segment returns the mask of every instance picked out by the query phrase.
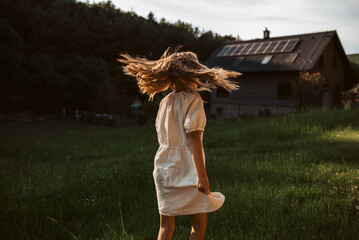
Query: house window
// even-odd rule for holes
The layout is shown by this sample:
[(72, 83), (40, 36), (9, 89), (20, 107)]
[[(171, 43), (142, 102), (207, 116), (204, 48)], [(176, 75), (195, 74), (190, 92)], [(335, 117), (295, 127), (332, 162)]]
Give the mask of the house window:
[(278, 83), (277, 86), (277, 98), (280, 99), (289, 99), (291, 95), (291, 84), (289, 83)]
[(238, 67), (240, 64), (244, 59), (244, 57), (239, 57), (233, 62), (232, 66), (234, 67)]
[(264, 57), (261, 63), (262, 64), (266, 64), (272, 59), (272, 55), (268, 55)]
[(216, 108), (216, 113), (218, 116), (222, 116), (223, 114), (223, 108)]
[(219, 97), (227, 97), (225, 98), (229, 97), (229, 92), (225, 89), (222, 87), (218, 87), (216, 93), (217, 91), (216, 96)]
[(334, 55), (332, 61), (332, 69), (336, 69), (337, 67), (337, 55)]
[(324, 57), (322, 54), (319, 59), (319, 68), (323, 68), (324, 66)]
[(293, 63), (297, 57), (298, 55), (298, 53), (292, 53), (288, 54), (288, 55), (284, 62), (287, 63)]

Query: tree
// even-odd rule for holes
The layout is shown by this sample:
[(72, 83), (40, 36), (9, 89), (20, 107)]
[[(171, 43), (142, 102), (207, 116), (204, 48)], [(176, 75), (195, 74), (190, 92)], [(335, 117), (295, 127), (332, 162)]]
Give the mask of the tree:
[(147, 20), (150, 22), (155, 23), (156, 21), (153, 13), (151, 12), (150, 11), (147, 17)]
[(7, 21), (0, 20), (0, 76), (1, 74), (0, 83), (0, 108), (6, 111), (12, 111), (17, 109), (24, 101), (23, 92), (22, 80), (23, 72), (21, 68), (21, 65), (24, 59), (23, 42), (18, 32), (11, 27)]
[(91, 109), (96, 112), (100, 113), (121, 114), (125, 114), (130, 104), (130, 98), (127, 93), (127, 85), (122, 85), (120, 86), (116, 84), (114, 80), (110, 78), (104, 78), (97, 92), (96, 97), (91, 103), (92, 106)]
[[(152, 11), (145, 19), (134, 12), (123, 12), (115, 7), (111, 1), (90, 4), (69, 0), (20, 0), (16, 1), (0, 1), (0, 13), (1, 17), (0, 30), (1, 37), (0, 42), (1, 99), (1, 103), (11, 108), (35, 110), (52, 111), (57, 107), (65, 105), (70, 108), (89, 109), (94, 98), (101, 99), (106, 106), (106, 99), (99, 97), (98, 89), (108, 89), (108, 84), (126, 83), (126, 93), (130, 98), (139, 96), (136, 85), (129, 82), (127, 77), (121, 71), (116, 60), (119, 53), (126, 52), (132, 55), (139, 55), (154, 59), (159, 58), (167, 47), (182, 45), (184, 50), (197, 52), (200, 61), (205, 61), (218, 45), (227, 38), (211, 32), (200, 32), (198, 28), (180, 20), (174, 23), (167, 22), (163, 17), (158, 24)], [(125, 99), (121, 99), (124, 104), (128, 104)]]

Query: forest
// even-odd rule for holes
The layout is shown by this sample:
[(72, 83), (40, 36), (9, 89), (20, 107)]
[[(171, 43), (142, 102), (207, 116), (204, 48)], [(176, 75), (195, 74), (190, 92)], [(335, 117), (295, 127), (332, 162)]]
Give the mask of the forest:
[(120, 53), (127, 53), (154, 59), (160, 57), (166, 48), (182, 45), (184, 50), (196, 51), (202, 63), (222, 41), (235, 39), (231, 36), (224, 36), (208, 31), (204, 31), (180, 20), (173, 23), (168, 22), (165, 18), (157, 19), (151, 11), (146, 18), (139, 16), (134, 12), (126, 12), (119, 9), (110, 1), (98, 3), (84, 3), (73, 0), (0, 0), (0, 112), (11, 112), (29, 110), (37, 112), (52, 113), (64, 107), (68, 109), (77, 109), (95, 112), (103, 112), (115, 114), (125, 114), (128, 110), (131, 103), (136, 99), (146, 101), (146, 96), (140, 95), (137, 88), (135, 80), (123, 74), (121, 66), (117, 60)]

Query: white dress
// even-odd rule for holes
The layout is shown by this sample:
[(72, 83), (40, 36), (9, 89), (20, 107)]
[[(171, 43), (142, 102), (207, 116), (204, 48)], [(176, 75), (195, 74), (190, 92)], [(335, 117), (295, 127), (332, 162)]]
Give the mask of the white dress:
[(191, 151), (187, 141), (187, 133), (199, 130), (203, 132), (206, 124), (206, 118), (203, 106), (203, 101), (198, 93), (181, 91), (182, 92), (172, 92), (162, 99), (157, 115), (156, 122), (156, 128), (159, 144), (159, 148), (155, 156), (153, 176), (156, 188), (158, 207), (160, 214), (169, 216), (184, 215), (212, 212), (217, 210), (223, 205), (225, 198), (221, 193), (213, 192), (207, 195), (197, 190), (197, 176), (192, 158)]

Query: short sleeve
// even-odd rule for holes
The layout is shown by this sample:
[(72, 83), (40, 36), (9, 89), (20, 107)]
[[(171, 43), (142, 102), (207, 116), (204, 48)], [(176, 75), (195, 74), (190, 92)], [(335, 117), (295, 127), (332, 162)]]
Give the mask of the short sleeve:
[(203, 105), (203, 101), (202, 101), (201, 97), (196, 95), (196, 96), (192, 101), (188, 103), (185, 119), (184, 123), (184, 127), (186, 134), (187, 134), (194, 131), (204, 131), (204, 130), (206, 123), (206, 117)]
[(159, 123), (158, 123), (162, 108), (162, 104), (164, 100), (165, 99), (162, 99), (159, 105), (159, 106), (156, 117), (155, 123), (155, 127), (158, 132), (159, 125), (158, 127)]

